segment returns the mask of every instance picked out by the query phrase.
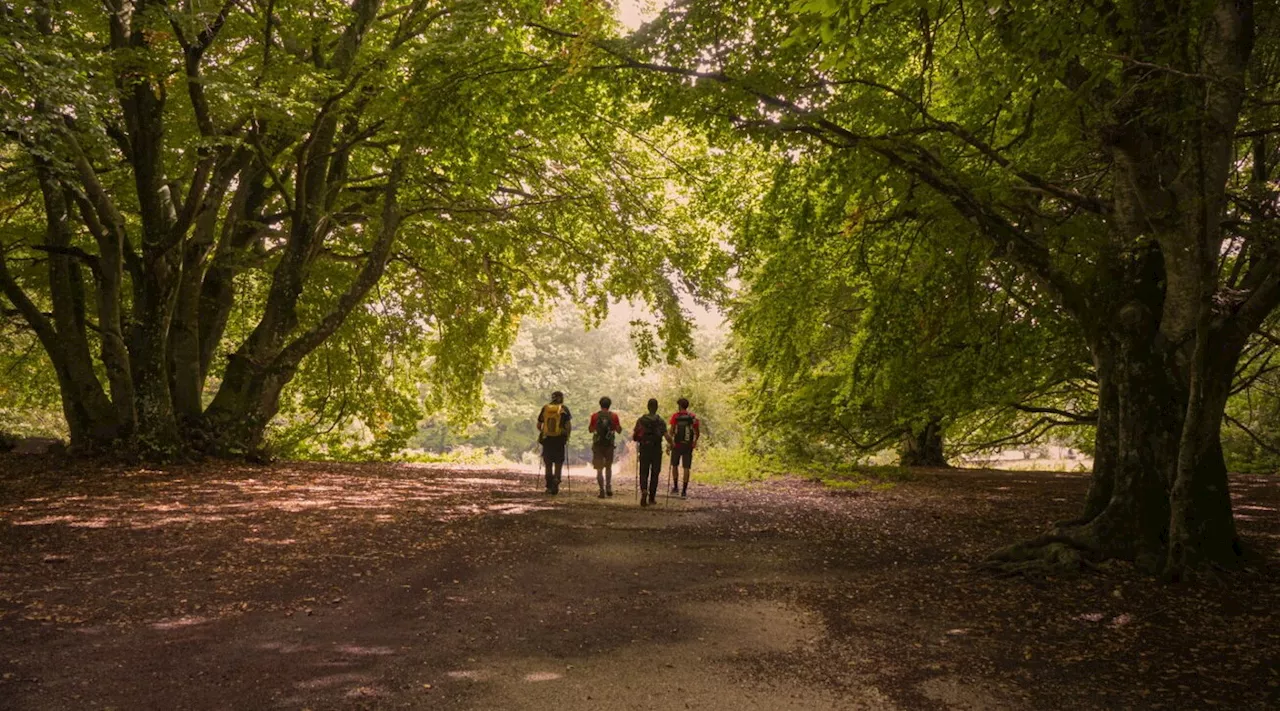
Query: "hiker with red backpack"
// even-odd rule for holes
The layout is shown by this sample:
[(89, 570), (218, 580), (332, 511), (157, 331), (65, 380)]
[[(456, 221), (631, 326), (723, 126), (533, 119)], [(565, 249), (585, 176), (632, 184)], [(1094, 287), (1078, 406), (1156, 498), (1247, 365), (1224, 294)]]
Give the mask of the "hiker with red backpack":
[(632, 438), (637, 444), (640, 485), (640, 506), (646, 506), (656, 503), (656, 493), (662, 468), (662, 443), (667, 434), (667, 424), (657, 412), (659, 403), (656, 399), (650, 399), (647, 404), (648, 413), (638, 418), (633, 429)]
[(543, 406), (537, 418), (537, 426), (539, 433), (538, 441), (542, 447), (542, 458), (545, 466), (546, 494), (557, 495), (566, 454), (567, 441), (571, 428), (571, 414), (564, 402), (563, 392), (556, 391), (551, 394), (551, 402)]
[[(693, 452), (700, 437), (700, 422), (694, 414), (688, 411), (689, 401), (682, 397), (677, 400), (679, 410), (670, 417), (667, 439), (671, 447), (671, 457), (672, 494), (678, 494), (683, 498), (687, 496)], [(679, 475), (679, 467), (683, 464), (683, 487), (680, 486)]]
[(607, 396), (600, 399), (599, 404), (601, 409), (590, 417), (588, 431), (593, 434), (592, 453), (593, 466), (596, 472), (599, 489), (598, 499), (613, 496), (611, 478), (615, 447), (615, 434), (622, 431), (618, 415), (610, 411), (611, 399)]

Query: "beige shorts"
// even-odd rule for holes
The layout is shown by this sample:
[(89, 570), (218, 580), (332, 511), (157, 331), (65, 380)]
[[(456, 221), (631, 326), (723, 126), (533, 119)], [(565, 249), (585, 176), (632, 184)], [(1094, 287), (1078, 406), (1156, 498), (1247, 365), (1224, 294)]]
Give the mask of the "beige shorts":
[(598, 469), (602, 469), (607, 466), (611, 466), (614, 460), (614, 456), (615, 446), (602, 443), (593, 443), (592, 449), (593, 459), (593, 468)]

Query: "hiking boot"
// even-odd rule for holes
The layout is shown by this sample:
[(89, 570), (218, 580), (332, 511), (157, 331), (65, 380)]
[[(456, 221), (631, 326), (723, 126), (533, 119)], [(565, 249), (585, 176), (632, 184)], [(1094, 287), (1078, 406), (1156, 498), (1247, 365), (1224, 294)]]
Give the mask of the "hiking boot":
[(672, 494), (679, 494), (680, 490), (678, 486), (673, 486), (673, 487), (671, 491)]
[(649, 500), (642, 496), (640, 500), (640, 506), (643, 507), (647, 507), (649, 504)]
[(654, 493), (650, 493), (648, 496), (648, 501), (651, 505), (656, 503), (656, 497)]
[(611, 487), (607, 487), (609, 488), (606, 488), (605, 493), (608, 497), (612, 497), (613, 495), (613, 491)]
[(606, 495), (604, 490), (600, 490), (598, 494), (598, 498), (605, 498)]

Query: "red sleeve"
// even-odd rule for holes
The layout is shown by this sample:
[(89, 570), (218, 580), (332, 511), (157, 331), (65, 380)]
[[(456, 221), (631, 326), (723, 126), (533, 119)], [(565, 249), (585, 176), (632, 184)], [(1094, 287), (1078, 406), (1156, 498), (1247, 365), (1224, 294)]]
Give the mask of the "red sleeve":
[(593, 413), (590, 417), (589, 422), (588, 431), (593, 433), (596, 429), (597, 423), (597, 413)]
[(673, 413), (670, 417), (668, 423), (668, 428), (674, 428), (676, 424), (676, 417), (678, 413)]
[(700, 434), (700, 421), (695, 415), (693, 421), (693, 426), (694, 432)]
[(611, 422), (613, 431), (620, 433), (622, 432), (622, 428), (620, 422), (619, 416), (615, 413), (611, 413)]

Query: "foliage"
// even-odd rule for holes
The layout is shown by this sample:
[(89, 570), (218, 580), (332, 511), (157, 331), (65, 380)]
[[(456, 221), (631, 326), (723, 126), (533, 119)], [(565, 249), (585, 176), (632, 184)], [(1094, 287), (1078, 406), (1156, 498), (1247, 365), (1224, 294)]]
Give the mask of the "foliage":
[(62, 438), (66, 436), (66, 425), (59, 407), (56, 382), (38, 341), (20, 325), (0, 320), (0, 433), (22, 437), (34, 436)]
[(1274, 324), (1267, 324), (1270, 328), (1260, 337), (1255, 339), (1246, 353), (1231, 399), (1227, 403), (1222, 445), (1228, 466), (1234, 471), (1257, 473), (1273, 473), (1280, 470), (1280, 382), (1274, 361), (1279, 353), (1274, 335)]
[(739, 235), (743, 288), (733, 307), (735, 346), (744, 365), (756, 373), (747, 398), (760, 447), (805, 457), (826, 447), (866, 453), (896, 445), (899, 438), (938, 421), (952, 436), (952, 450), (962, 451), (1036, 440), (1057, 423), (1079, 424), (1075, 417), (1025, 420), (1026, 408), (1056, 406), (1081, 413), (1092, 409), (1087, 356), (1078, 333), (1053, 310), (1034, 306), (1018, 292), (1032, 290), (1023, 278), (990, 262), (990, 248), (950, 215), (922, 217), (930, 196), (896, 199), (890, 179), (869, 190), (847, 179), (858, 168), (837, 157), (790, 157), (779, 161), (770, 193)]
[(679, 299), (718, 300), (727, 261), (716, 239), (715, 192), (724, 179), (703, 169), (710, 156), (696, 139), (639, 111), (627, 88), (582, 69), (582, 43), (544, 34), (534, 25), (551, 19), (604, 38), (615, 31), (596, 3), (480, 2), (472, 0), (387, 6), (377, 0), (310, 3), (270, 0), (205, 4), (37, 2), (5, 6), (0, 59), (0, 157), (6, 165), (0, 196), (8, 226), (0, 242), (0, 291), (53, 361), (74, 444), (243, 453), (259, 446), (270, 427), (281, 452), (338, 446), (331, 436), (357, 419), (388, 448), (405, 439), (420, 415), (418, 385), (428, 381), (430, 407), (477, 403), (482, 374), (498, 362), (522, 315), (563, 300), (580, 303), (599, 321), (613, 300), (635, 297), (651, 305), (658, 319), (639, 328), (644, 358), (673, 360), (693, 347)]
[[(1245, 346), (1280, 304), (1280, 253), (1273, 248), (1277, 233), (1278, 107), (1280, 36), (1276, 3), (1127, 1), (1110, 3), (1016, 2), (977, 6), (953, 0), (893, 0), (865, 3), (724, 1), (674, 4), (629, 43), (600, 41), (601, 62), (612, 62), (653, 92), (655, 107), (703, 128), (718, 141), (746, 140), (788, 158), (837, 167), (830, 184), (854, 197), (839, 208), (851, 227), (841, 243), (852, 246), (871, 220), (906, 217), (911, 229), (920, 229), (937, 254), (976, 239), (985, 255), (960, 288), (980, 290), (995, 281), (1019, 305), (1000, 321), (1069, 324), (1075, 342), (1064, 362), (1086, 347), (1097, 399), (1094, 484), (1079, 520), (1055, 532), (1054, 543), (1011, 548), (1001, 554), (1013, 563), (1121, 557), (1176, 578), (1201, 564), (1234, 564), (1239, 553), (1220, 442), (1224, 411)], [(941, 289), (921, 279), (914, 291), (923, 300)], [(837, 293), (841, 306), (862, 307), (856, 298)], [(803, 201), (791, 200), (793, 214), (810, 208)], [(816, 228), (834, 232), (831, 218)]]

